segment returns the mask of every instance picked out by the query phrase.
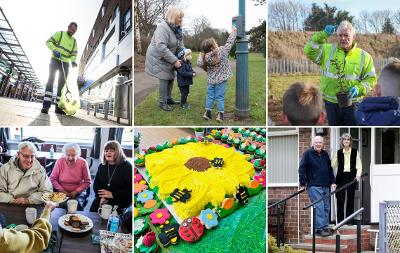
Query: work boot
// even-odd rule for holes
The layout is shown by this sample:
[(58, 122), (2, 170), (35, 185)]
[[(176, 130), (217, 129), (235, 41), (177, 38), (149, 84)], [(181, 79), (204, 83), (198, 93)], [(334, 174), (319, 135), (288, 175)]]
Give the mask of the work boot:
[(171, 98), (167, 100), (167, 104), (170, 105), (180, 104), (180, 102), (176, 101), (175, 101)]
[(171, 107), (166, 103), (160, 103), (160, 106), (159, 106), (162, 110), (167, 111), (171, 111), (174, 109)]
[(212, 118), (211, 114), (211, 110), (206, 110), (202, 117), (207, 120), (211, 120)]
[(41, 113), (48, 114), (49, 110), (49, 108), (42, 108), (41, 111)]
[(57, 106), (56, 105), (55, 112), (57, 114), (66, 115), (66, 114), (62, 109)]
[(223, 114), (222, 112), (218, 112), (216, 119), (218, 122), (223, 122), (224, 119)]

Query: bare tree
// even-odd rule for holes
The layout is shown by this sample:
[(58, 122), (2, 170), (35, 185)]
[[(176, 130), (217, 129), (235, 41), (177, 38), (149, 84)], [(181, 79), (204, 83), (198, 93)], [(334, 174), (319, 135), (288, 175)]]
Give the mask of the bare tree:
[(204, 16), (198, 16), (200, 17), (195, 17), (192, 21), (191, 27), (192, 29), (193, 36), (196, 36), (203, 32), (206, 28), (210, 28), (211, 26), (211, 24), (208, 18)]
[(395, 27), (396, 25), (396, 30), (399, 31), (400, 31), (400, 10), (398, 10), (394, 12), (392, 16), (392, 20), (393, 20)]
[(296, 31), (303, 30), (303, 26), (305, 18), (310, 14), (310, 8), (302, 2), (294, 0), (275, 0), (277, 1), (270, 2), (268, 6), (268, 23), (269, 29), (276, 30), (283, 30)]
[(358, 17), (355, 21), (354, 24), (359, 34), (360, 33), (365, 34), (370, 33), (369, 25), (368, 21), (370, 18), (370, 14), (366, 11), (365, 10), (360, 12)]
[(134, 1), (134, 34), (135, 44), (136, 50), (138, 54), (142, 54), (141, 37), (139, 25), (139, 14), (138, 1)]
[(371, 28), (372, 32), (376, 33), (380, 33), (383, 26), (384, 26), (386, 18), (393, 16), (391, 10), (387, 9), (388, 10), (377, 10), (372, 12), (368, 17), (367, 21)]

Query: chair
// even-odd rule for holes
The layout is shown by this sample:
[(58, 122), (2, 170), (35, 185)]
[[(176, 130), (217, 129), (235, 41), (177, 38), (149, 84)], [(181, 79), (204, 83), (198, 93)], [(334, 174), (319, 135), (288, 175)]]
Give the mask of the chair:
[(132, 152), (133, 154), (132, 149), (127, 149), (123, 148), (123, 150), (124, 154), (128, 157), (132, 157)]
[(57, 146), (55, 144), (51, 144), (45, 143), (43, 144), (41, 144), (41, 151), (44, 152), (50, 152), (51, 146), (53, 146), (54, 150), (55, 153), (57, 149)]
[(90, 160), (89, 164), (88, 165), (89, 171), (91, 167), (92, 167), (93, 163), (93, 158), (90, 157), (87, 157), (88, 149), (84, 148), (81, 149), (81, 153), (80, 157), (86, 160), (89, 158)]
[(5, 154), (4, 153), (1, 157), (1, 162), (2, 164), (6, 164), (11, 158), (12, 156)]

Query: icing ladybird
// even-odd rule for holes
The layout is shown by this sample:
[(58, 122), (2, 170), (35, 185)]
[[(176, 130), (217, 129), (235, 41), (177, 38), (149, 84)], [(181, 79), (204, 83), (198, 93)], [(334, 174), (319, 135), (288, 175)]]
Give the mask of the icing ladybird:
[(179, 234), (182, 239), (188, 242), (195, 242), (201, 239), (202, 236), (204, 232), (204, 227), (199, 219), (195, 217), (184, 219), (179, 228)]

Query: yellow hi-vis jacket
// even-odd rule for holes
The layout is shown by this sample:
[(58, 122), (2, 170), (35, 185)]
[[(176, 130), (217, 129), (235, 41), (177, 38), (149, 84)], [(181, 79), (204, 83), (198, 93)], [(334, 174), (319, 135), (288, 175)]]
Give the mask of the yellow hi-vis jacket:
[[(58, 31), (60, 32), (56, 32), (53, 36), (49, 38), (46, 42), (47, 47), (52, 51), (56, 50), (56, 51), (60, 52), (61, 56), (61, 61), (64, 62), (76, 62), (77, 52), (77, 44), (75, 38), (74, 38), (67, 33), (68, 32)], [(51, 56), (56, 59), (58, 59), (53, 55)]]
[[(325, 31), (321, 31), (314, 34), (304, 48), (304, 52), (309, 59), (315, 63), (321, 66), (322, 70), (321, 84), (321, 90), (326, 101), (337, 103), (336, 93), (340, 91), (339, 83), (338, 81), (341, 76), (345, 87), (344, 91), (348, 91), (354, 86), (358, 88), (359, 92), (358, 96), (352, 99), (353, 102), (360, 102), (365, 95), (373, 88), (376, 83), (376, 75), (372, 57), (365, 51), (357, 47), (355, 42), (352, 49), (346, 52), (336, 44), (326, 43), (328, 35)], [(342, 71), (336, 69), (336, 66), (343, 68)]]

